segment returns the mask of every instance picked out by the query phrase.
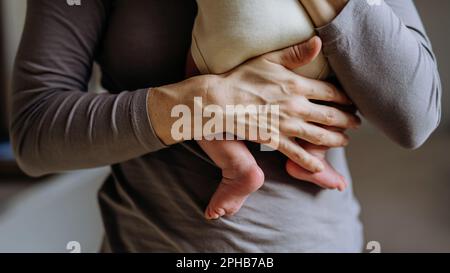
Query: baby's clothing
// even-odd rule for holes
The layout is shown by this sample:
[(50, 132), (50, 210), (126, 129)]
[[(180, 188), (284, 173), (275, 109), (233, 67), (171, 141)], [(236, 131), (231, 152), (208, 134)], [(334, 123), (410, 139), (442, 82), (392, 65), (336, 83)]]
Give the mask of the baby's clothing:
[[(315, 35), (314, 26), (307, 12), (298, 0), (244, 0), (197, 0), (198, 8), (198, 13), (193, 30), (191, 53), (197, 67), (202, 74), (220, 74), (228, 71), (248, 60), (266, 53), (288, 47), (305, 41)], [(321, 54), (311, 63), (293, 71), (308, 78), (323, 79), (327, 77), (330, 71), (326, 58)]]

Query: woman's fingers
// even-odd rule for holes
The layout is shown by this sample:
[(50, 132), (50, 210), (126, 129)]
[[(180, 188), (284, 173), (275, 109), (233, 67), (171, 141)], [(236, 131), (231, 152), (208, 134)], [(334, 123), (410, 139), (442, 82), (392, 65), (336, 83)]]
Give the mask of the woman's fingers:
[(293, 120), (281, 124), (281, 131), (285, 134), (290, 137), (295, 137), (316, 145), (330, 147), (340, 147), (345, 146), (349, 143), (349, 138), (343, 132), (339, 132), (335, 130), (329, 130), (320, 127), (316, 125), (307, 123), (297, 120)]
[(317, 123), (323, 125), (342, 128), (349, 129), (354, 129), (359, 127), (362, 121), (355, 115), (345, 112), (333, 107), (307, 102), (308, 106), (301, 107), (299, 110), (300, 114), (306, 121), (311, 122)]
[(305, 78), (306, 77), (298, 77), (297, 90), (299, 92), (308, 99), (331, 102), (344, 105), (349, 105), (353, 103), (343, 92), (336, 88), (333, 84), (323, 81)]
[(320, 52), (322, 45), (322, 43), (319, 37), (316, 36), (303, 43), (280, 50), (265, 54), (262, 57), (267, 60), (274, 63), (281, 65), (290, 70), (292, 70), (304, 65), (308, 64), (315, 59)]
[(313, 173), (321, 172), (324, 168), (323, 163), (319, 159), (305, 151), (294, 139), (288, 138), (281, 138), (279, 145), (278, 150), (285, 155), (290, 159), (300, 166)]

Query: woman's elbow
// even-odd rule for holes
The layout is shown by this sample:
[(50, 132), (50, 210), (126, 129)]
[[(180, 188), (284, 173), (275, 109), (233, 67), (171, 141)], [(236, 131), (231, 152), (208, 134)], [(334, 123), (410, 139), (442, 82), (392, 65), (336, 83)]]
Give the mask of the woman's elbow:
[(27, 139), (27, 133), (20, 129), (15, 129), (14, 126), (10, 130), (10, 136), (14, 153), (15, 159), (18, 165), (22, 171), (26, 174), (31, 177), (40, 177), (46, 174), (42, 167), (42, 160), (39, 159), (39, 156), (31, 146), (27, 143), (32, 139)]
[(35, 161), (29, 160), (29, 158), (16, 155), (16, 161), (21, 170), (28, 176), (37, 178), (46, 175), (46, 173), (41, 170), (37, 165)]
[(440, 111), (440, 106), (424, 113), (417, 113), (409, 116), (399, 123), (395, 133), (394, 140), (401, 146), (407, 149), (415, 150), (419, 148), (427, 141), (438, 126), (440, 122), (441, 113)]
[(406, 149), (415, 150), (423, 146), (424, 144), (429, 138), (433, 132), (437, 127), (437, 124), (435, 127), (423, 128), (424, 127), (417, 128), (407, 129), (402, 132), (398, 134), (396, 141), (399, 145)]
[(397, 100), (395, 108), (397, 111), (395, 115), (397, 120), (394, 127), (395, 140), (403, 147), (409, 149), (418, 149), (424, 144), (439, 125), (441, 116), (441, 93), (442, 87), (437, 69), (433, 74), (428, 77), (430, 80), (411, 81), (408, 85), (401, 88), (401, 94), (404, 94), (403, 99)]

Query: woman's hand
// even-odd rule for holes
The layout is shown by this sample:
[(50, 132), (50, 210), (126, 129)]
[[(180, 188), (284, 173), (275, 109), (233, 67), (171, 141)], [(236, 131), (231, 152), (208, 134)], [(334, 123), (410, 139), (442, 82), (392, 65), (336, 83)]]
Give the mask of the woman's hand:
[[(351, 104), (348, 98), (331, 84), (321, 81), (304, 78), (292, 72), (291, 70), (311, 62), (321, 50), (321, 41), (317, 36), (307, 42), (282, 50), (269, 53), (248, 62), (225, 74), (214, 76), (215, 75), (198, 76), (179, 84), (153, 89), (149, 98), (149, 114), (156, 132), (166, 144), (173, 144), (174, 142), (167, 127), (175, 121), (170, 115), (170, 110), (174, 105), (182, 104), (194, 109), (193, 97), (198, 96), (202, 97), (205, 106), (212, 104), (220, 106), (223, 110), (228, 105), (252, 105), (279, 105), (279, 128), (270, 128), (272, 132), (278, 132), (278, 147), (274, 147), (303, 168), (315, 172), (323, 170), (323, 164), (316, 158), (305, 151), (294, 139), (298, 138), (317, 145), (332, 147), (344, 146), (349, 142), (346, 135), (340, 131), (324, 129), (321, 125), (345, 129), (358, 127), (360, 121), (356, 116), (329, 106), (321, 105), (311, 102), (313, 100), (331, 102), (339, 104)], [(234, 125), (244, 124), (248, 127), (255, 126), (249, 118), (238, 116)], [(267, 143), (267, 141), (250, 139), (246, 136), (239, 136), (245, 139), (260, 143)]]

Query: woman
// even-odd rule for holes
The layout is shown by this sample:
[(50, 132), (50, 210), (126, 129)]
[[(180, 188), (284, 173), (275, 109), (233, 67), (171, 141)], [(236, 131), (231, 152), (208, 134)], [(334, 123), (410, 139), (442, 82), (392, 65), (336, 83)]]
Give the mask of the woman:
[[(259, 152), (257, 148), (251, 150), (266, 175), (265, 187), (249, 198), (239, 215), (214, 221), (203, 220), (202, 211), (220, 179), (220, 171), (207, 161), (191, 141), (176, 145), (170, 134), (170, 109), (180, 103), (192, 106), (192, 97), (199, 96), (212, 103), (222, 105), (243, 100), (239, 87), (273, 96), (289, 82), (300, 81), (283, 68), (302, 63), (302, 57), (308, 54), (307, 47), (300, 45), (294, 49), (302, 53), (292, 57), (281, 51), (271, 54), (279, 63), (265, 62), (263, 56), (234, 70), (228, 77), (205, 75), (182, 81), (192, 25), (196, 13), (194, 1), (180, 0), (163, 1), (109, 0), (82, 1), (81, 6), (68, 6), (66, 1), (34, 0), (28, 2), (27, 21), (15, 68), (13, 114), (11, 133), (19, 163), (26, 172), (35, 176), (66, 170), (112, 165), (112, 175), (98, 193), (106, 231), (104, 251), (151, 252), (201, 251), (212, 252), (360, 251), (362, 244), (361, 226), (358, 220), (359, 208), (350, 187), (345, 193), (324, 191), (290, 177), (284, 169), (285, 156), (279, 153)], [(336, 13), (323, 15), (330, 23), (318, 29), (325, 54), (336, 71), (340, 84), (365, 117), (404, 147), (417, 148), (438, 125), (440, 109), (440, 83), (432, 50), (412, 1), (387, 1), (374, 6), (372, 1), (340, 1), (322, 0)], [(94, 60), (100, 64), (103, 74), (103, 86), (113, 94), (93, 94), (85, 92)], [(343, 149), (330, 151), (329, 160), (350, 181)], [(330, 91), (324, 83), (303, 79), (299, 90), (315, 90), (319, 95)], [(251, 71), (254, 64), (263, 65), (263, 73), (252, 75), (261, 80), (259, 85), (240, 77), (240, 73)], [(298, 156), (298, 147), (284, 144), (282, 151), (285, 155)], [(344, 122), (335, 108), (329, 126)], [(311, 102), (304, 111), (323, 116)], [(298, 110), (282, 106), (288, 117)], [(307, 98), (297, 91), (292, 99)], [(331, 134), (326, 134), (325, 143), (332, 140)], [(232, 94), (225, 98), (220, 94)]]

